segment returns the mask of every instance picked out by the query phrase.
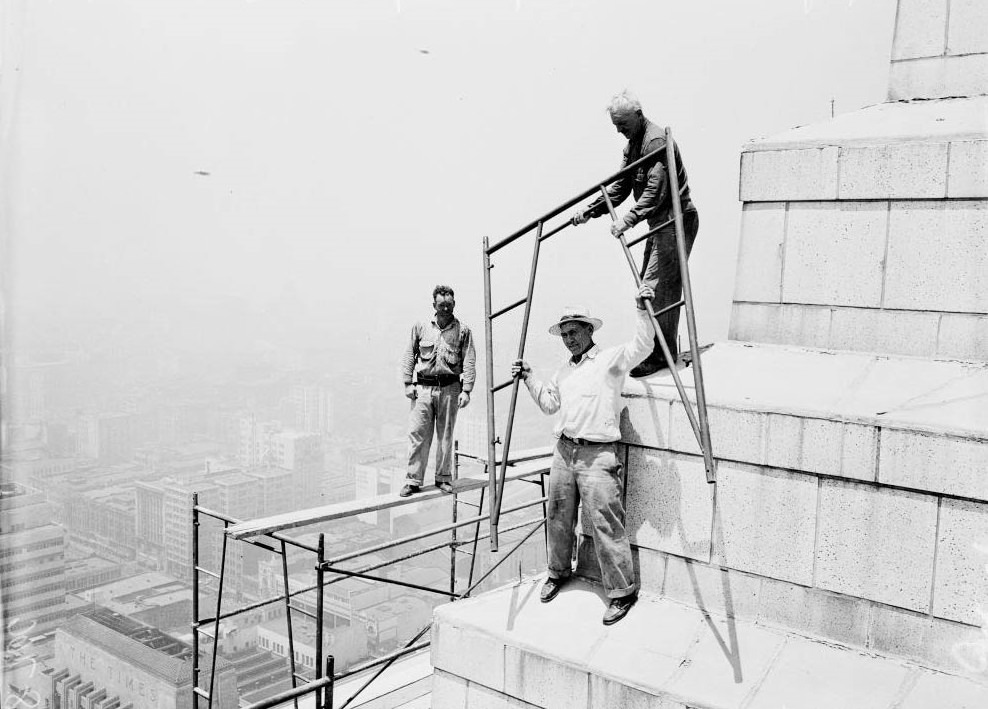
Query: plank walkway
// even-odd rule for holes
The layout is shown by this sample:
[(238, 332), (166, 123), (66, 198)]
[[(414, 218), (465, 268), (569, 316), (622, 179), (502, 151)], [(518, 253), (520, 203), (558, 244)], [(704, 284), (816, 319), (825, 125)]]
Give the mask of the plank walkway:
[[(232, 539), (243, 539), (288, 529), (292, 529), (381, 510), (442, 498), (447, 494), (428, 484), (419, 493), (405, 498), (399, 497), (397, 492), (295, 511), (241, 522), (228, 527), (225, 534)], [(529, 478), (547, 473), (551, 464), (552, 447), (519, 451), (509, 457), (509, 465), (506, 475), (506, 483), (513, 480)], [(486, 477), (462, 477), (455, 482), (453, 495), (481, 489), (489, 485)]]

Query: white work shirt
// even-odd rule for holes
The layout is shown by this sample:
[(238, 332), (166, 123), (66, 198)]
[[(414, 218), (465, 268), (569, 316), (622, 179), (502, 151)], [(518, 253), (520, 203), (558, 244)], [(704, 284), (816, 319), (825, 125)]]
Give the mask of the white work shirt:
[(563, 435), (599, 442), (612, 442), (620, 439), (619, 421), (621, 392), (628, 371), (645, 359), (652, 349), (654, 332), (646, 311), (638, 310), (637, 327), (634, 339), (620, 346), (601, 349), (595, 344), (575, 363), (571, 360), (557, 371), (547, 384), (537, 380), (531, 372), (525, 381), (532, 398), (545, 414), (561, 412), (553, 432), (556, 437)]

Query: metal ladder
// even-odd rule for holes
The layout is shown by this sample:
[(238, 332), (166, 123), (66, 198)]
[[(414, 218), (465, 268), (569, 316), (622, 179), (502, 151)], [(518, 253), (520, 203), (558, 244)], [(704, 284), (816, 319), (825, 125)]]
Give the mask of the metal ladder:
[[(596, 193), (601, 193), (612, 220), (618, 219), (605, 189), (608, 185), (636, 169), (664, 160), (661, 148), (641, 158), (493, 245), (484, 236), (483, 245), (487, 401), (488, 459), (491, 551), (498, 551), (498, 525), (520, 381), (518, 376), (493, 385), (493, 319), (525, 305), (517, 359), (523, 359), (524, 355), (541, 243), (571, 225), (568, 220), (546, 231), (545, 223)], [(629, 248), (643, 241), (671, 223), (675, 225), (677, 247), (682, 278), (683, 298), (657, 313), (648, 301), (645, 306), (690, 424), (703, 456), (707, 482), (716, 482), (716, 468), (712, 450), (688, 264), (677, 164), (671, 131), (667, 126), (665, 133), (664, 163), (667, 167), (674, 217), (628, 242), (623, 234), (618, 237), (637, 287), (643, 283)], [(526, 296), (492, 312), (491, 275), (491, 255), (535, 230), (528, 285)], [(685, 306), (696, 399), (695, 409), (687, 394), (657, 320), (658, 315)], [(510, 386), (511, 396), (503, 442), (496, 436), (494, 394)], [(499, 457), (497, 444), (503, 445)]]

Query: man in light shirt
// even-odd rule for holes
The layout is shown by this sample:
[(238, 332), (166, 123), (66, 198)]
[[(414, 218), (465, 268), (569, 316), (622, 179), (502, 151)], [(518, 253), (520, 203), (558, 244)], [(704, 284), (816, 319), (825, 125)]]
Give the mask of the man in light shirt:
[(654, 331), (641, 300), (653, 298), (654, 290), (643, 284), (638, 292), (637, 329), (631, 342), (602, 350), (594, 343), (593, 336), (604, 324), (585, 309), (569, 308), (549, 330), (550, 334), (560, 336), (571, 357), (547, 382), (537, 380), (527, 362), (517, 359), (512, 366), (512, 374), (523, 378), (533, 399), (545, 414), (560, 413), (553, 432), (558, 439), (551, 467), (548, 509), (548, 577), (540, 592), (541, 602), (550, 602), (572, 574), (572, 560), (578, 507), (582, 499), (584, 517), (592, 525), (594, 548), (599, 564), (603, 584), (610, 602), (602, 621), (607, 626), (624, 617), (638, 598), (630, 545), (624, 525), (622, 465), (618, 457), (615, 443), (619, 440), (620, 397), (627, 373), (651, 353)]
[(406, 497), (421, 491), (434, 432), (438, 438), (436, 455), (435, 486), (447, 494), (452, 492), (452, 473), (454, 464), (453, 435), (458, 409), (468, 405), (476, 377), (475, 352), (471, 330), (454, 316), (455, 298), (453, 288), (438, 284), (433, 291), (434, 318), (430, 321), (416, 323), (413, 327), (400, 365), (406, 397), (410, 399), (408, 459), (406, 483), (399, 492), (399, 496)]

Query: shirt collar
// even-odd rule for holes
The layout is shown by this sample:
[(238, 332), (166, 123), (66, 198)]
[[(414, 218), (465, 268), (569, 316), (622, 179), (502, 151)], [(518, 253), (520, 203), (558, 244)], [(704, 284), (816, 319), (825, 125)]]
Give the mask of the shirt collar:
[(581, 356), (580, 359), (574, 362), (572, 356), (568, 362), (571, 367), (576, 367), (583, 363), (587, 359), (595, 359), (599, 352), (599, 347), (595, 344)]
[(450, 328), (454, 325), (458, 323), (458, 320), (455, 315), (454, 315), (446, 327), (440, 327), (435, 316), (431, 320), (432, 325), (438, 330), (443, 331)]

